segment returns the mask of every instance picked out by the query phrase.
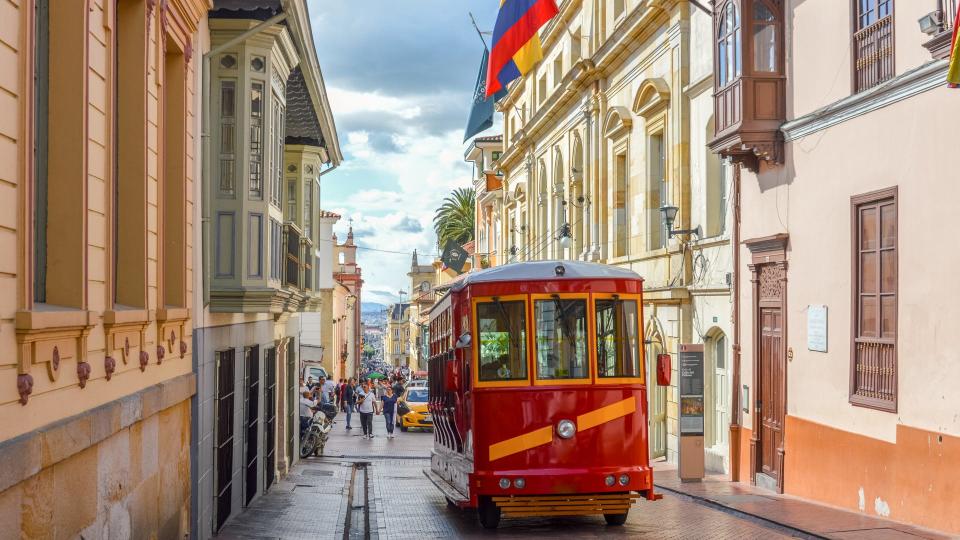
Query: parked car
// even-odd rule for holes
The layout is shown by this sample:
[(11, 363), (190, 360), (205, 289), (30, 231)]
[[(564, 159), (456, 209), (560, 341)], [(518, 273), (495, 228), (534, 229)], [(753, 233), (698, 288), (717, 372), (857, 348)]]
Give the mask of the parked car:
[(410, 412), (400, 417), (399, 422), (400, 429), (405, 432), (410, 428), (433, 429), (432, 415), (427, 411), (428, 390), (424, 387), (408, 387), (404, 393), (402, 399), (410, 409)]
[(329, 378), (326, 371), (323, 367), (317, 366), (306, 366), (304, 369), (302, 374), (304, 382), (308, 381), (311, 376), (313, 378), (314, 382), (318, 382), (321, 376), (326, 379)]

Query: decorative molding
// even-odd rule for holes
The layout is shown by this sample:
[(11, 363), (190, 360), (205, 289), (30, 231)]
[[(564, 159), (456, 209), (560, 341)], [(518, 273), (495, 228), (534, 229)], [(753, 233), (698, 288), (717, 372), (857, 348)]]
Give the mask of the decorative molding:
[(610, 106), (603, 123), (603, 133), (606, 138), (614, 139), (627, 134), (632, 126), (632, 119), (630, 113), (625, 107), (619, 106)]
[(157, 365), (161, 365), (163, 360), (165, 356), (165, 348), (161, 345), (157, 345), (157, 352), (156, 350), (157, 358)]
[(661, 78), (648, 78), (640, 86), (635, 96), (632, 109), (635, 114), (648, 118), (658, 113), (665, 108), (669, 106), (670, 100), (670, 89), (666, 81)]
[(107, 381), (111, 380), (112, 376), (116, 369), (116, 360), (111, 356), (105, 356), (104, 361), (105, 377)]
[(32, 392), (34, 383), (34, 380), (31, 374), (19, 374), (17, 378), (17, 384), (18, 392), (20, 397), (19, 402), (23, 405), (27, 404), (29, 396)]
[(865, 91), (842, 99), (808, 114), (787, 122), (780, 127), (786, 141), (793, 141), (904, 100), (946, 84), (945, 77), (948, 66), (948, 60), (944, 59), (930, 62), (896, 77), (887, 82)]
[(81, 389), (85, 388), (87, 380), (89, 379), (92, 370), (90, 364), (87, 362), (79, 362), (77, 365), (77, 373), (79, 381), (79, 385)]
[(141, 350), (139, 355), (139, 359), (140, 367), (141, 372), (145, 372), (147, 366), (149, 361), (149, 354), (145, 350)]

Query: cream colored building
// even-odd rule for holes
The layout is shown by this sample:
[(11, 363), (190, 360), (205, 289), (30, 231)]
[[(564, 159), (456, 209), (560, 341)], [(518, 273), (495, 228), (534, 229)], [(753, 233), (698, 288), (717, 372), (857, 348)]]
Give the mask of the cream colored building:
[(387, 324), (384, 342), (384, 360), (386, 364), (395, 367), (409, 366), (411, 361), (410, 352), (410, 342), (411, 328), (410, 317), (411, 307), (409, 303), (398, 303), (388, 306)]
[(305, 1), (260, 0), (244, 2), (213, 0), (209, 14), (210, 52), (203, 58), (208, 70), (204, 122), (210, 135), (204, 142), (204, 181), (195, 193), (194, 219), (205, 225), (194, 237), (194, 259), (203, 270), (196, 275), (194, 307), (198, 393), (194, 403), (193, 485), (191, 538), (208, 538), (276, 483), (298, 459), (298, 388), (303, 366), (300, 360), (302, 312), (320, 312), (322, 301), (318, 272), (318, 245), (329, 245), (330, 236), (321, 236), (320, 179), (343, 160), (313, 41), (311, 21)]
[(200, 57), (206, 46), (206, 2), (194, 0), (142, 1), (21, 0), (0, 5), (0, 118), (0, 235), (3, 265), (0, 284), (0, 440), (0, 513), (3, 517), (3, 536), (28, 538), (129, 537), (138, 533), (181, 538), (190, 532), (191, 398), (196, 390), (193, 341), (195, 185), (200, 173)]
[[(676, 356), (680, 344), (704, 344), (706, 361), (706, 463), (709, 470), (722, 472), (728, 469), (729, 378), (731, 307), (729, 284), (731, 267), (726, 169), (705, 145), (713, 131), (712, 112), (711, 18), (688, 2), (665, 0), (586, 0), (563, 2), (560, 13), (540, 31), (545, 59), (532, 71), (514, 84), (499, 106), (504, 116), (504, 153), (491, 168), (504, 170), (503, 185), (490, 212), (499, 216), (496, 252), (500, 263), (539, 259), (585, 260), (631, 268), (644, 277), (651, 457), (675, 461), (678, 455), (676, 373), (672, 387), (657, 387), (653, 370), (656, 354), (666, 352)], [(678, 207), (674, 229), (700, 229), (700, 234), (668, 235), (660, 207)]]
[[(717, 56), (732, 60), (718, 65), (716, 131), (710, 146), (738, 163), (734, 183), (740, 187), (739, 312), (741, 357), (734, 384), (742, 389), (733, 432), (739, 442), (738, 479), (867, 514), (960, 533), (957, 486), (960, 481), (960, 397), (955, 388), (960, 375), (953, 339), (960, 320), (960, 284), (953, 274), (959, 261), (950, 232), (940, 234), (960, 193), (956, 163), (960, 92), (946, 88), (946, 51), (957, 3), (932, 0), (839, 2), (832, 0), (790, 1), (734, 0), (716, 2)], [(917, 21), (943, 6), (942, 23), (922, 30)], [(719, 54), (725, 50), (742, 51), (742, 56)]]

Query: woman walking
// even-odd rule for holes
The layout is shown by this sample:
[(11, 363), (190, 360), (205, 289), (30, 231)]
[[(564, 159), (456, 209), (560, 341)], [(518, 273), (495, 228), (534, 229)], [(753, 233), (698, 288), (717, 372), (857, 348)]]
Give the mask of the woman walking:
[(394, 431), (396, 419), (396, 407), (399, 396), (395, 395), (392, 388), (389, 386), (385, 386), (385, 394), (381, 399), (383, 413), (386, 424), (387, 438), (391, 439), (394, 438)]
[(357, 394), (357, 405), (360, 416), (363, 433), (364, 438), (372, 439), (374, 437), (373, 432), (372, 418), (375, 410), (376, 397), (370, 386), (369, 381), (364, 381), (362, 387)]

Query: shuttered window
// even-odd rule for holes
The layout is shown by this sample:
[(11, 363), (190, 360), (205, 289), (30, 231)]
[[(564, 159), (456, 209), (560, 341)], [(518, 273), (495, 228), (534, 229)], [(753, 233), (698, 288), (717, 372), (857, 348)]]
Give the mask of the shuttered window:
[(853, 331), (850, 399), (853, 404), (895, 412), (897, 404), (897, 293), (898, 287), (897, 264), (897, 188), (852, 197), (853, 256), (852, 297)]

